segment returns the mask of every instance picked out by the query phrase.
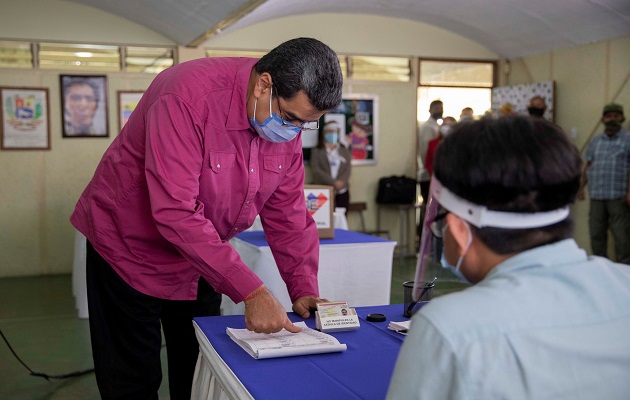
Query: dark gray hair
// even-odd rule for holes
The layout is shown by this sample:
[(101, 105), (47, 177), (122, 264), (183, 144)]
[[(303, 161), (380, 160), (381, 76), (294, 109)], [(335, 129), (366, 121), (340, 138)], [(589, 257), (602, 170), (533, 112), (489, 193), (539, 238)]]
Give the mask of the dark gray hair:
[(337, 55), (332, 49), (323, 43), (313, 38), (297, 38), (285, 42), (276, 47), (260, 59), (255, 68), (257, 73), (261, 74), (266, 72), (271, 75), (274, 87), (274, 94), (285, 99), (291, 99), (301, 90), (305, 92), (313, 106), (322, 111), (327, 111), (335, 108), (341, 103), (343, 80), (342, 73)]

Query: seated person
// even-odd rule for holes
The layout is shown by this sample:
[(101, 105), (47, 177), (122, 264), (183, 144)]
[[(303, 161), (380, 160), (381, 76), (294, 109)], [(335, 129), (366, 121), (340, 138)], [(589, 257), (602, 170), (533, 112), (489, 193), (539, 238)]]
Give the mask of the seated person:
[(318, 146), (312, 150), (310, 161), (313, 175), (313, 183), (316, 184), (333, 186), (335, 194), (334, 203), (334, 207), (342, 207), (348, 210), (349, 200), (349, 181), (351, 173), (351, 155), (349, 150), (339, 142), (339, 134), (340, 130), (339, 125), (336, 121), (329, 121), (324, 124), (319, 133)]
[[(572, 238), (574, 223), (569, 211), (579, 187), (581, 160), (579, 152), (560, 128), (542, 119), (518, 116), (457, 125), (437, 149), (429, 201), (445, 210), (445, 225), (441, 233), (444, 244), (443, 265), (474, 285), (459, 292), (436, 298), (413, 316), (410, 330), (401, 349), (389, 388), (387, 399), (627, 399), (630, 393), (630, 339), (630, 268), (604, 258), (587, 255)], [(432, 215), (427, 209), (428, 219), (437, 220), (444, 214)]]

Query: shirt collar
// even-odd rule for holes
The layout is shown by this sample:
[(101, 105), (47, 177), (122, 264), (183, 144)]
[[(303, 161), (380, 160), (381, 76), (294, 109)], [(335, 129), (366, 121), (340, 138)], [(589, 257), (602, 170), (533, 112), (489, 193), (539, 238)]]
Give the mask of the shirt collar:
[(615, 135), (609, 136), (605, 131), (601, 133), (606, 139), (611, 140), (615, 140), (629, 133), (627, 132), (629, 131), (625, 131), (622, 127), (619, 131), (614, 134)]
[(251, 127), (247, 113), (247, 108), (246, 104), (247, 98), (247, 93), (251, 71), (254, 66), (258, 61), (258, 59), (244, 59), (245, 61), (236, 72), (229, 110), (227, 120), (226, 128), (229, 130), (241, 130), (250, 129)]

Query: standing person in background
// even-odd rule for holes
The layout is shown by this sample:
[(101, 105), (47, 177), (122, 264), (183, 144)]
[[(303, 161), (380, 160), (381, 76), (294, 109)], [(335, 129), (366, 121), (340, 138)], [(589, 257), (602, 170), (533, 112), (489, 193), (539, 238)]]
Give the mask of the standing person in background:
[(472, 121), (474, 120), (474, 112), (472, 108), (470, 107), (466, 107), (462, 109), (460, 116), (459, 122)]
[(537, 117), (542, 118), (547, 108), (545, 100), (542, 96), (537, 95), (537, 96), (532, 97), (529, 101), (527, 108), (529, 115), (533, 117)]
[(408, 334), (400, 350), (386, 399), (399, 400), (521, 399), (626, 400), (630, 391), (630, 349), (628, 337), (630, 326), (630, 269), (620, 264), (588, 255), (573, 239), (574, 222), (570, 213), (580, 182), (581, 159), (578, 151), (564, 132), (555, 125), (540, 118), (517, 116), (457, 125), (437, 149), (427, 222), (445, 221), (444, 229), (435, 233), (444, 239), (443, 266), (474, 285), (464, 290), (435, 298), (413, 316)]
[(418, 238), (421, 238), (422, 232), (422, 227), (426, 205), (428, 199), (430, 180), (431, 176), (426, 169), (425, 163), (429, 142), (439, 136), (440, 123), (437, 121), (442, 119), (443, 113), (443, 102), (440, 100), (435, 100), (430, 103), (429, 111), (430, 115), (429, 119), (420, 126), (417, 137), (417, 180), (420, 186), (420, 191), (423, 201), (420, 211), (420, 221), (417, 227), (417, 232)]
[(319, 247), (317, 227), (305, 206), (301, 129), (317, 129), (320, 117), (341, 102), (343, 78), (337, 55), (329, 47), (315, 39), (299, 38), (282, 43), (259, 60), (246, 58), (204, 58), (175, 65), (156, 76), (124, 127), (104, 155), (70, 219), (73, 225), (87, 237), (87, 283), (91, 338), (97, 384), (103, 399), (156, 399), (161, 380), (160, 352), (163, 329), (167, 349), (170, 399), (175, 400), (189, 399), (198, 349), (191, 318), (219, 314), (222, 292), (236, 303), (245, 302), (245, 326), (253, 332), (301, 331), (290, 321), (282, 305), (244, 263), (228, 240), (251, 226), (258, 214), (296, 313), (307, 319), (320, 300), (317, 278)]
[(440, 127), (438, 137), (434, 139), (429, 142), (427, 150), (427, 154), (425, 162), (425, 166), (429, 174), (432, 175), (433, 173), (433, 162), (436, 150), (438, 146), (441, 142), (450, 132), (452, 128), (457, 122), (454, 117), (448, 116), (444, 118), (442, 124)]
[(334, 207), (344, 207), (347, 211), (349, 203), (349, 181), (352, 169), (351, 162), (351, 155), (349, 150), (339, 142), (339, 135), (340, 131), (339, 124), (335, 121), (329, 121), (320, 128), (319, 139), (317, 147), (312, 150), (310, 161), (313, 175), (313, 184), (319, 184), (333, 186), (335, 191)]
[[(437, 148), (444, 138), (450, 134), (452, 128), (457, 122), (453, 116), (446, 116), (443, 120), (438, 137), (429, 142), (425, 164), (427, 171), (433, 176), (433, 164)], [(437, 238), (434, 240), (433, 253), (433, 259), (437, 262), (439, 262), (442, 252), (442, 242), (441, 238)], [(437, 225), (441, 230), (441, 225), (444, 221), (438, 221)], [(472, 120), (468, 121), (472, 123)]]
[(582, 177), (582, 183), (577, 197), (581, 200), (585, 200), (585, 187), (588, 186), (590, 200), (589, 229), (593, 255), (607, 257), (609, 227), (612, 232), (615, 243), (615, 250), (616, 260), (621, 263), (630, 264), (630, 132), (622, 128), (622, 124), (625, 120), (623, 107), (615, 103), (611, 103), (604, 106), (601, 121), (605, 126), (605, 130), (593, 138), (588, 147), (585, 154), (586, 162)]

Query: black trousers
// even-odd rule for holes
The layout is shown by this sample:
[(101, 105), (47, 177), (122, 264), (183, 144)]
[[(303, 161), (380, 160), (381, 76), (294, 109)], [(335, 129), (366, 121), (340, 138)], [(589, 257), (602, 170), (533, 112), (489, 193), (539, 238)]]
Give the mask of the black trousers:
[(426, 212), (426, 205), (429, 199), (430, 181), (419, 181), (421, 196), (423, 197), (423, 201), (422, 205), (420, 209), (420, 217), (419, 222), (417, 226), (417, 230), (418, 242), (419, 243), (422, 236), (423, 226), (425, 216)]
[(221, 295), (215, 292), (205, 280), (200, 279), (197, 300), (189, 301), (164, 300), (140, 293), (127, 284), (94, 249), (88, 241), (86, 266), (90, 330), (96, 378), (102, 399), (157, 399), (162, 377), (160, 355), (163, 329), (167, 353), (170, 400), (189, 400), (194, 372), (199, 350), (192, 323), (192, 317), (216, 315), (220, 314)]
[(334, 200), (334, 206), (337, 207), (341, 207), (346, 208), (346, 213), (349, 205), (349, 191), (345, 191), (347, 192), (340, 194), (336, 194)]

